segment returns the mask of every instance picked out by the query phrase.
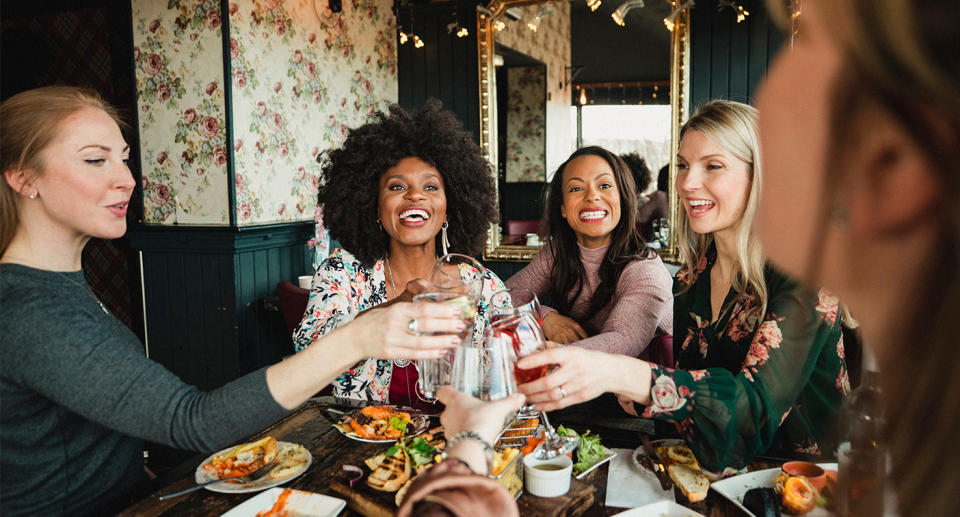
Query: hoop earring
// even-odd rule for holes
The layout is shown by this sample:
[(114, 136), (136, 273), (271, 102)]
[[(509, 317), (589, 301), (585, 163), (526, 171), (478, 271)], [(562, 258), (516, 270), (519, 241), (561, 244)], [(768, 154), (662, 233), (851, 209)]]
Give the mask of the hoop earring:
[(449, 226), (448, 222), (446, 220), (441, 227), (441, 240), (443, 255), (448, 254), (448, 249), (450, 245), (448, 238), (447, 230)]

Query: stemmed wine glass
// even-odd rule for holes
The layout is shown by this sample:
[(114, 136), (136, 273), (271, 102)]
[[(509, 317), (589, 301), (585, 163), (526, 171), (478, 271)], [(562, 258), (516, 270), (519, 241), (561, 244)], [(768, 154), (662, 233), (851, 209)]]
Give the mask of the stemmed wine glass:
[(537, 320), (538, 324), (542, 327), (541, 305), (535, 293), (531, 290), (519, 288), (508, 288), (496, 292), (491, 296), (491, 300), (489, 305), (492, 322), (525, 312), (531, 312)]
[(461, 345), (444, 356), (436, 359), (418, 360), (419, 384), (421, 399), (430, 402), (435, 401), (436, 389), (441, 385), (448, 384), (460, 391), (473, 395), (478, 395), (474, 387), (478, 385), (479, 365), (479, 350), (471, 343), (477, 304), (481, 294), (483, 282), (483, 267), (474, 258), (460, 254), (448, 254), (439, 258), (431, 274), (428, 291), (414, 296), (414, 302), (448, 303), (455, 306), (460, 310), (465, 329), (460, 332)]
[[(508, 340), (511, 344), (516, 361), (546, 348), (544, 335), (540, 325), (531, 311), (521, 311), (516, 314), (491, 323), (492, 334), (494, 339), (501, 340)], [(545, 441), (542, 447), (536, 453), (538, 459), (548, 459), (561, 454), (565, 454), (577, 448), (579, 444), (579, 436), (562, 436), (556, 433), (545, 412), (538, 411), (540, 418), (544, 425), (545, 433)], [(546, 365), (529, 369), (520, 369), (514, 361), (513, 369), (516, 382), (521, 384), (534, 381), (546, 375), (548, 369)], [(528, 405), (521, 409), (526, 412), (532, 411), (532, 406)]]

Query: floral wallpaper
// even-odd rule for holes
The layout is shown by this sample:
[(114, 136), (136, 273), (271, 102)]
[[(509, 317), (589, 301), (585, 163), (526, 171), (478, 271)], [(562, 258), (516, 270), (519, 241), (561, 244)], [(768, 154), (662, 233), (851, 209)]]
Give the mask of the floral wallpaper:
[(542, 182), (546, 180), (545, 162), (546, 158), (545, 139), (546, 130), (545, 107), (546, 69), (542, 66), (526, 66), (507, 68), (506, 151), (506, 182)]
[[(138, 93), (145, 196), (146, 223), (228, 224), (227, 152), (233, 152), (237, 222), (240, 226), (311, 220), (315, 218), (319, 168), (315, 158), (322, 152), (341, 143), (348, 127), (359, 125), (370, 114), (397, 100), (395, 23), (390, 0), (344, 0), (341, 13), (332, 13), (324, 0), (236, 0), (228, 3), (228, 12), (221, 14), (219, 0), (134, 0)], [(226, 143), (223, 62), (223, 37), (229, 39), (232, 140)], [(230, 34), (221, 34), (221, 16), (229, 16)], [(157, 92), (161, 81), (170, 92)]]
[(222, 76), (222, 21), (219, 0), (189, 2), (176, 0), (158, 1), (134, 0), (134, 55), (140, 137), (144, 219), (147, 223), (227, 224), (229, 220), (227, 190), (225, 111)]
[(568, 84), (566, 67), (571, 65), (570, 26), (570, 6), (568, 2), (556, 1), (551, 3), (556, 9), (556, 14), (544, 17), (540, 23), (537, 32), (530, 31), (526, 25), (538, 12), (540, 5), (523, 6), (521, 21), (507, 23), (506, 29), (496, 34), (497, 42), (536, 59), (546, 64), (547, 103), (546, 112), (546, 125), (549, 129), (546, 138), (546, 159), (547, 175), (551, 175), (573, 150), (571, 144), (571, 135), (575, 128), (571, 125), (569, 111), (572, 87)]

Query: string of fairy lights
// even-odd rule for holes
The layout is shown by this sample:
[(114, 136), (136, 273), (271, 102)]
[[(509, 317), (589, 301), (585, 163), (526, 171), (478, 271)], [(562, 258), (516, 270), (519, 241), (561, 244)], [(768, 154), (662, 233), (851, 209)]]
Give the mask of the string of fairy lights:
[[(408, 27), (398, 21), (398, 39), (400, 46), (411, 42), (415, 48), (419, 49), (425, 46), (421, 37), (414, 32), (413, 10), (409, 10)], [(543, 18), (557, 14), (557, 10), (551, 1), (542, 5), (530, 19), (524, 21), (521, 17), (516, 16), (517, 21), (521, 22), (532, 32), (537, 33)], [(632, 10), (645, 7), (645, 0), (625, 0), (610, 15), (616, 25), (623, 27), (627, 26), (626, 16)], [(677, 16), (685, 9), (694, 8), (695, 0), (664, 0), (670, 3), (672, 8), (670, 14), (662, 21), (669, 32), (674, 30)], [(733, 12), (737, 24), (745, 21), (750, 14), (742, 5), (733, 0), (717, 0), (718, 9), (722, 10), (728, 8)], [(460, 24), (456, 5), (454, 5), (451, 22), (446, 26), (448, 33), (459, 38), (464, 38), (470, 35), (469, 30)], [(476, 6), (477, 11), (487, 14), (492, 20), (492, 28), (499, 32), (507, 29), (507, 17), (503, 14), (496, 16), (488, 9), (481, 6)], [(586, 0), (586, 6), (594, 13), (602, 4), (603, 0)]]

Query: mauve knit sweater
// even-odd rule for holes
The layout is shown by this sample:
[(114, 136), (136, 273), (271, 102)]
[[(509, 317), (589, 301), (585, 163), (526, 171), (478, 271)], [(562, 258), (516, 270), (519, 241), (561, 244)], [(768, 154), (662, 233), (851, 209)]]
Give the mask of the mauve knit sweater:
[[(608, 304), (594, 314), (588, 314), (590, 301), (599, 284), (599, 268), (609, 246), (591, 249), (578, 245), (581, 259), (586, 275), (585, 284), (580, 294), (573, 303), (569, 314), (563, 314), (578, 322), (591, 337), (572, 343), (585, 348), (634, 357), (646, 357), (641, 355), (656, 336), (663, 334), (672, 334), (673, 310), (672, 278), (659, 256), (649, 259), (636, 260), (627, 265), (621, 273), (615, 292)], [(542, 248), (532, 262), (505, 282), (507, 287), (532, 290), (541, 299), (549, 293), (553, 262), (553, 257), (548, 245)], [(543, 317), (557, 310), (543, 305)]]

